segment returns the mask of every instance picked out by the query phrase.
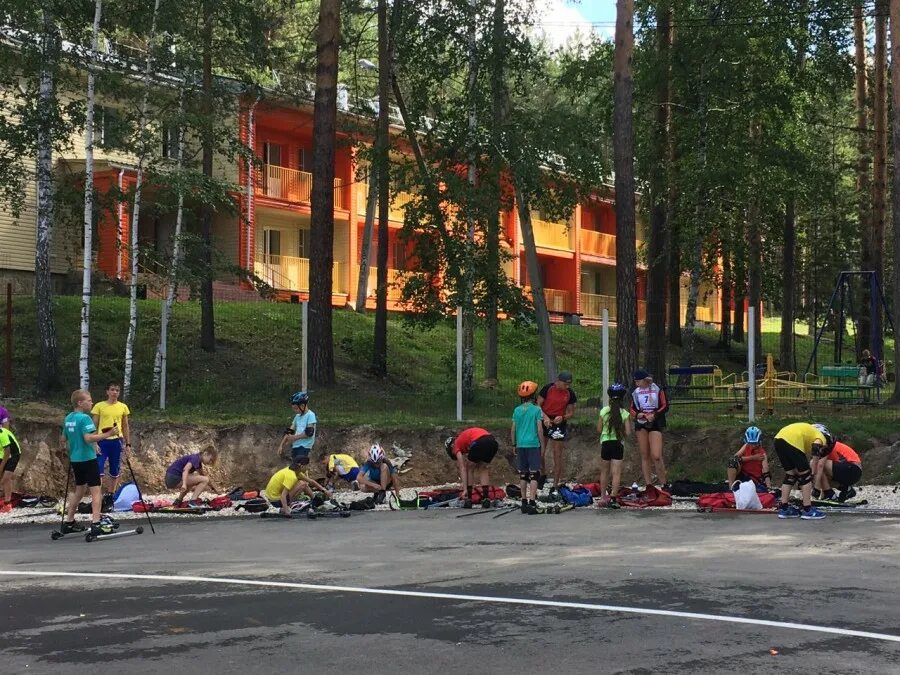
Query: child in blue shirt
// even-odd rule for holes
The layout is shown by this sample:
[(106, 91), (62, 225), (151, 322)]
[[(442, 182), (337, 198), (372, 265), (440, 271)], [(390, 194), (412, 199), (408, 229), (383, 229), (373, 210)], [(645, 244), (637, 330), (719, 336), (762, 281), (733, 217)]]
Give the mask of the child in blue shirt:
[(101, 522), (101, 508), (102, 500), (100, 475), (97, 457), (98, 451), (95, 443), (121, 433), (116, 425), (101, 433), (97, 433), (97, 429), (90, 415), (93, 404), (90, 392), (80, 389), (72, 392), (71, 401), (74, 410), (65, 417), (62, 432), (62, 445), (67, 447), (70, 463), (74, 476), (75, 490), (67, 506), (65, 519), (62, 526), (62, 534), (84, 531), (84, 526), (76, 525), (74, 519), (77, 508), (86, 492), (90, 492), (92, 506), (91, 533), (95, 535), (112, 533), (113, 529), (108, 521)]
[(278, 449), (278, 454), (283, 456), (285, 442), (291, 442), (291, 460), (302, 465), (309, 465), (309, 456), (315, 442), (317, 419), (315, 413), (308, 408), (309, 396), (306, 392), (297, 392), (291, 396), (291, 405), (295, 415), (290, 426), (285, 432)]
[(536, 498), (541, 467), (541, 459), (545, 445), (545, 441), (542, 410), (535, 403), (538, 384), (531, 381), (523, 381), (518, 388), (520, 403), (513, 411), (510, 435), (511, 441), (516, 448), (517, 466), (521, 480), (520, 484), (522, 496), (521, 513), (526, 514), (537, 513)]

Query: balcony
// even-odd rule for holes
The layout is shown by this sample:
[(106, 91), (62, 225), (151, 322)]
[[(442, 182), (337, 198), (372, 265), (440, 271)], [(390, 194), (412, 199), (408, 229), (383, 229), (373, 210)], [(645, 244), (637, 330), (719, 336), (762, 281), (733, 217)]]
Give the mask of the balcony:
[[(255, 191), (257, 195), (271, 197), (297, 203), (311, 205), (311, 198), (313, 177), (312, 173), (271, 165), (264, 165), (257, 173), (257, 178)], [(334, 178), (334, 202), (335, 208), (346, 210), (345, 192), (342, 179)]]
[[(401, 271), (396, 269), (388, 268), (387, 273), (388, 287), (387, 300), (394, 302), (400, 302), (402, 289), (398, 284), (400, 280)], [(370, 267), (369, 272), (367, 290), (367, 298), (375, 299), (377, 287), (377, 267)]]
[[(609, 312), (609, 322), (615, 322), (617, 313), (616, 302), (615, 296), (600, 295), (587, 293), (582, 293), (580, 297), (581, 299), (581, 313), (585, 318), (596, 319), (602, 318), (602, 310), (605, 309)], [(642, 324), (646, 322), (646, 301), (642, 300), (637, 300), (637, 307), (638, 323)]]
[[(403, 191), (395, 193), (389, 208), (389, 220), (403, 223), (405, 217), (405, 207), (417, 196), (408, 192)], [(363, 182), (359, 184), (360, 194), (362, 198), (358, 200), (358, 206), (357, 210), (359, 216), (365, 216), (368, 196), (368, 183)], [(375, 218), (378, 215), (376, 209)]]
[[(536, 246), (547, 249), (566, 251), (574, 251), (573, 239), (574, 229), (563, 222), (551, 222), (532, 217), (532, 225)], [(521, 227), (519, 227), (519, 241), (523, 242)]]
[[(289, 256), (263, 255), (256, 258), (254, 269), (255, 274), (275, 289), (305, 292), (309, 292), (309, 276), (310, 268), (309, 259)], [(344, 263), (334, 262), (333, 269), (332, 294), (343, 294), (347, 292), (344, 274)]]
[(595, 231), (582, 229), (580, 232), (580, 249), (582, 254), (586, 254), (612, 258), (616, 258), (616, 236)]

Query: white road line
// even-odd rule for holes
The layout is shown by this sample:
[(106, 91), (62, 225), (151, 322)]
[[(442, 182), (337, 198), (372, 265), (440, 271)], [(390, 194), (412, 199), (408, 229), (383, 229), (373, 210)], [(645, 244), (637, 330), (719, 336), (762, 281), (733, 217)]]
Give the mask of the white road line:
[(888, 634), (824, 626), (741, 617), (647, 608), (524, 598), (514, 598), (447, 593), (385, 589), (262, 580), (180, 575), (31, 571), (0, 571), (0, 575), (9, 577), (86, 578), (220, 584), (247, 587), (280, 588), (338, 593), (351, 593), (471, 602), (556, 608), (669, 617), (750, 625), (822, 633), (900, 643), (900, 636)]

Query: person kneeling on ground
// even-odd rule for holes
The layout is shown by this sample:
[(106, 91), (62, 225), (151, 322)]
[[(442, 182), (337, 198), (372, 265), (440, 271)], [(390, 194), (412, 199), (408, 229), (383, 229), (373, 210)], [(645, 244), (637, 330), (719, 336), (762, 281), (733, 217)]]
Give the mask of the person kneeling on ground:
[(601, 475), (600, 484), (601, 498), (606, 490), (611, 471), (612, 477), (612, 482), (608, 500), (605, 504), (611, 508), (618, 508), (617, 496), (619, 491), (624, 453), (624, 439), (634, 431), (630, 413), (623, 405), (624, 398), (627, 393), (626, 387), (618, 382), (609, 387), (607, 392), (609, 396), (609, 404), (600, 411), (597, 426), (597, 431), (600, 435), (601, 447)]
[(541, 458), (544, 454), (546, 442), (544, 431), (543, 412), (536, 404), (536, 393), (538, 385), (531, 381), (523, 381), (518, 388), (518, 394), (520, 398), (520, 405), (514, 408), (510, 433), (511, 441), (516, 449), (517, 469), (521, 478), (520, 485), (522, 496), (521, 513), (526, 514), (537, 514), (537, 504), (536, 500), (541, 469)]
[(494, 436), (482, 428), (473, 427), (464, 430), (457, 436), (451, 436), (445, 440), (445, 450), (450, 458), (456, 461), (463, 494), (465, 495), (464, 508), (472, 508), (472, 490), (477, 476), (477, 481), (482, 487), (481, 505), (486, 508), (490, 505), (489, 492), (489, 467), (490, 463), (498, 451), (498, 444)]
[(729, 461), (727, 469), (728, 485), (731, 486), (737, 480), (744, 482), (751, 480), (758, 486), (765, 485), (767, 489), (771, 489), (771, 480), (765, 447), (762, 444), (762, 432), (756, 425), (747, 428), (744, 434), (744, 444)]
[[(811, 495), (814, 469), (820, 455), (830, 451), (834, 443), (833, 439), (824, 426), (800, 422), (785, 426), (775, 436), (774, 448), (781, 464), (785, 471), (781, 492), (781, 500), (778, 513), (778, 518), (800, 518), (808, 520), (815, 520), (825, 518), (825, 514), (811, 505)], [(790, 504), (790, 497), (793, 486), (800, 486), (802, 497), (802, 511)], [(812, 466), (810, 459), (814, 457)]]
[(333, 485), (333, 481), (335, 477), (339, 477), (348, 482), (353, 490), (359, 490), (360, 486), (357, 479), (360, 471), (359, 466), (352, 456), (345, 454), (327, 454), (320, 460), (326, 472), (326, 484)]
[[(841, 442), (835, 442), (832, 451), (817, 462), (815, 476), (815, 483), (817, 490), (812, 491), (815, 496), (818, 491), (823, 499), (843, 502), (855, 496), (857, 491), (851, 486), (858, 483), (862, 476), (861, 459), (853, 448)], [(836, 496), (831, 483), (838, 483), (840, 492)]]
[(316, 496), (311, 488), (316, 488), (330, 498), (333, 493), (308, 476), (302, 470), (303, 465), (299, 461), (295, 460), (288, 466), (276, 472), (270, 479), (265, 490), (265, 496), (274, 507), (279, 508), (282, 514), (291, 515), (291, 505), (302, 491), (312, 499)]
[(400, 487), (397, 470), (386, 457), (384, 451), (380, 445), (376, 443), (370, 447), (367, 461), (362, 466), (357, 478), (362, 491), (376, 493), (376, 503), (383, 503), (386, 491), (390, 487), (399, 501), (400, 497), (399, 493)]
[(169, 489), (180, 489), (179, 495), (175, 500), (175, 506), (179, 505), (189, 491), (193, 491), (191, 498), (187, 505), (191, 507), (200, 506), (199, 500), (202, 493), (207, 490), (217, 493), (218, 491), (212, 484), (207, 472), (207, 467), (215, 464), (219, 453), (213, 448), (207, 448), (201, 452), (183, 456), (175, 460), (168, 468), (165, 475), (165, 486)]

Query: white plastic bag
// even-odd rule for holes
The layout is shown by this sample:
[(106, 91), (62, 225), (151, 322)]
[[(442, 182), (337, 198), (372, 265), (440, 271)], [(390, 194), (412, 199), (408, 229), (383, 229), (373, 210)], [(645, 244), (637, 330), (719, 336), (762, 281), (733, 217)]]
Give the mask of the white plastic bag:
[(736, 490), (733, 490), (737, 509), (745, 509), (760, 510), (763, 508), (757, 493), (756, 486), (753, 481), (743, 481)]

